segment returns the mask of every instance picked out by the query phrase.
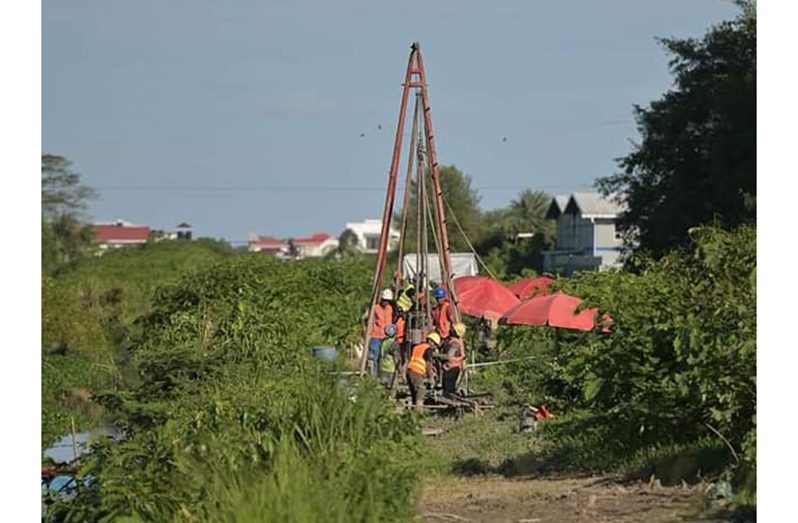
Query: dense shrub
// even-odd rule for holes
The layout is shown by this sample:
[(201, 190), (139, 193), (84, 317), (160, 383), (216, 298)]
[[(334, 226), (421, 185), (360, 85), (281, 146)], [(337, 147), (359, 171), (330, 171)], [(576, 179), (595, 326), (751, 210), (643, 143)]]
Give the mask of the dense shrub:
[(344, 346), (358, 338), (358, 324), (370, 284), (370, 267), (365, 263), (286, 262), (260, 257), (241, 257), (193, 274), (158, 292), (151, 312), (140, 321), (141, 334), (133, 346), (133, 359), (139, 371), (140, 383), (133, 391), (106, 396), (105, 403), (116, 415), (116, 423), (127, 435), (122, 443), (100, 445), (83, 472), (98, 478), (95, 487), (83, 493), (67, 510), (74, 521), (134, 516), (149, 520), (192, 519), (230, 521), (379, 521), (409, 519), (417, 483), (414, 462), (419, 459), (416, 420), (410, 415), (397, 415), (380, 390), (370, 383), (358, 383), (355, 390), (332, 375), (309, 355), (311, 346), (322, 344)]
[(585, 273), (559, 284), (566, 292), (585, 299), (585, 306), (595, 306), (613, 317), (611, 332), (571, 333), (555, 341), (551, 328), (509, 328), (501, 330), (502, 343), (511, 347), (513, 356), (538, 355), (533, 361), (512, 367), (507, 381), (526, 391), (561, 401), (561, 408), (584, 409), (601, 418), (604, 431), (631, 451), (645, 446), (688, 442), (720, 434), (749, 466), (755, 464), (756, 362), (756, 235), (754, 227), (744, 227), (732, 232), (711, 228), (699, 228), (691, 230), (692, 247), (674, 252), (659, 261), (638, 260), (639, 274), (617, 272)]
[[(149, 311), (156, 286), (173, 282), (195, 270), (232, 255), (229, 246), (209, 239), (189, 242), (161, 242), (111, 251), (102, 256), (82, 259), (54, 275), (45, 275), (42, 280), (42, 443), (44, 447), (65, 433), (69, 418), (74, 416), (79, 429), (85, 429), (102, 422), (100, 408), (90, 399), (96, 392), (117, 386), (124, 375), (129, 340), (134, 334), (134, 320)], [(76, 393), (82, 399), (76, 402)]]

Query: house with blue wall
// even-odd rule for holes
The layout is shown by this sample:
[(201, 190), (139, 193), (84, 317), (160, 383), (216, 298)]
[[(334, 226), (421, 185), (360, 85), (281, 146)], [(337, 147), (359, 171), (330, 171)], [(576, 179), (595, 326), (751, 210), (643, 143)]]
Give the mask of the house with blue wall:
[(606, 198), (598, 193), (584, 192), (576, 192), (569, 195), (561, 195), (553, 197), (545, 217), (556, 221), (556, 233), (555, 248), (550, 251), (544, 251), (544, 271), (568, 276), (577, 271), (618, 269), (622, 266), (621, 257), (625, 249), (620, 233), (615, 227), (618, 219), (625, 207), (610, 198)]

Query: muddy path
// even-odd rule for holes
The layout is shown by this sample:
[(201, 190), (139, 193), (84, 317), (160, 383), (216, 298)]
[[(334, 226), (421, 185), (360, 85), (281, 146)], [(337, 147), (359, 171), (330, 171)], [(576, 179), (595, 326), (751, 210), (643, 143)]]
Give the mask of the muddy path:
[(564, 522), (674, 522), (689, 521), (718, 522), (732, 520), (716, 507), (708, 507), (704, 500), (705, 485), (662, 487), (657, 483), (623, 483), (612, 477), (588, 477), (582, 478), (566, 477), (539, 479), (510, 479), (499, 476), (483, 476), (464, 478), (445, 477), (447, 488), (432, 480), (426, 481), (418, 510), (419, 521), (432, 523), (451, 522), (461, 523), (492, 522), (532, 523)]

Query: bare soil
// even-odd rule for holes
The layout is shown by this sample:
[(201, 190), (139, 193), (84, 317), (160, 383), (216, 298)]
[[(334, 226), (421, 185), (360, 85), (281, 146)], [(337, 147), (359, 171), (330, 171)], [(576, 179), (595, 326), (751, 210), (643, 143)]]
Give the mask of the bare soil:
[(419, 508), (420, 521), (433, 523), (450, 522), (511, 522), (515, 523), (578, 522), (674, 522), (691, 521), (716, 522), (729, 520), (707, 515), (718, 510), (709, 511), (704, 499), (705, 485), (662, 487), (657, 480), (650, 483), (622, 483), (613, 477), (510, 479), (499, 476), (485, 476), (461, 478), (448, 476), (429, 481), (425, 484)]

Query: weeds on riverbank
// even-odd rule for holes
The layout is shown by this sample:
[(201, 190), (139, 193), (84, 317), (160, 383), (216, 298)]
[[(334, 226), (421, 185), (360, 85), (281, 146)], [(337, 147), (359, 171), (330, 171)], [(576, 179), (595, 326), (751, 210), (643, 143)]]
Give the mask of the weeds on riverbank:
[(417, 418), (414, 413), (398, 414), (377, 385), (368, 381), (345, 384), (309, 355), (313, 345), (345, 346), (356, 338), (363, 297), (368, 295), (370, 269), (364, 263), (282, 262), (262, 257), (241, 257), (197, 273), (157, 293), (152, 311), (139, 322), (141, 334), (132, 347), (132, 360), (138, 372), (138, 385), (130, 391), (107, 395), (103, 402), (127, 437), (122, 443), (98, 445), (82, 472), (97, 478), (96, 486), (55, 511), (70, 521), (94, 521), (104, 518), (139, 517), (145, 520), (276, 521), (328, 520), (326, 512), (349, 521), (404, 520), (412, 516), (412, 502), (419, 480), (415, 464), (420, 456)]

